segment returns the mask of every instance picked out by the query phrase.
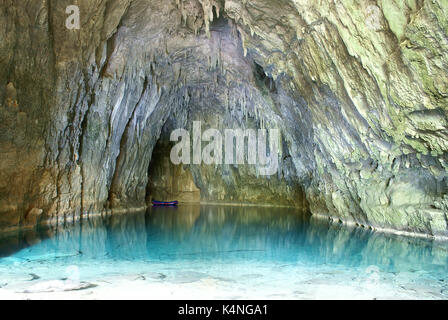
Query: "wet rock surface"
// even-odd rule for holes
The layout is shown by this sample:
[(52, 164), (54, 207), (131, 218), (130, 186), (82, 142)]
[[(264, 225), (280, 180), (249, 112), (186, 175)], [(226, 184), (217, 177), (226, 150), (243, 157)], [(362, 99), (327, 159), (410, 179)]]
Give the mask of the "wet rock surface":
[(0, 5), (0, 61), (0, 228), (27, 225), (27, 215), (34, 207), (44, 212), (30, 220), (65, 222), (87, 213), (142, 207), (146, 204), (149, 168), (154, 147), (166, 128), (191, 126), (192, 121), (199, 120), (214, 128), (279, 128), (282, 133), (282, 153), (279, 174), (268, 178), (257, 176), (256, 168), (190, 166), (190, 171), (204, 201), (273, 202), (310, 208), (310, 212), (364, 225), (437, 235), (448, 235), (447, 120), (448, 96), (447, 57), (448, 9), (446, 1), (338, 1), (312, 2), (304, 0), (277, 1), (265, 0), (175, 0), (78, 1), (82, 28), (72, 31), (65, 27), (67, 0), (25, 1), (1, 0)]

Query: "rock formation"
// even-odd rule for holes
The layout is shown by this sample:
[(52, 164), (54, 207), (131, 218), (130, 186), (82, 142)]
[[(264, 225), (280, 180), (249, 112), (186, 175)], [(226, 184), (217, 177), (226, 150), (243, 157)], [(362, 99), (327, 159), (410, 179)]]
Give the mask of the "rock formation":
[(20, 114), (0, 105), (0, 228), (25, 225), (27, 213), (36, 208), (43, 211), (38, 220), (65, 221), (103, 210), (145, 207), (151, 158), (158, 140), (166, 140), (170, 128), (189, 127), (195, 119), (215, 128), (276, 128), (281, 130), (282, 155), (279, 174), (271, 177), (258, 177), (256, 168), (248, 166), (187, 166), (203, 200), (215, 201), (266, 202), (308, 207), (312, 213), (369, 226), (444, 236), (448, 235), (447, 217), (448, 207), (447, 151), (448, 147), (448, 4), (445, 0), (335, 1), (283, 0), (78, 0), (80, 28), (66, 28), (68, 0), (47, 0), (25, 1), (0, 0), (0, 89), (0, 102), (6, 101), (8, 82), (14, 85), (20, 105)]
[(13, 84), (10, 81), (6, 87), (6, 103), (7, 107), (13, 109), (18, 107), (17, 96), (17, 92)]

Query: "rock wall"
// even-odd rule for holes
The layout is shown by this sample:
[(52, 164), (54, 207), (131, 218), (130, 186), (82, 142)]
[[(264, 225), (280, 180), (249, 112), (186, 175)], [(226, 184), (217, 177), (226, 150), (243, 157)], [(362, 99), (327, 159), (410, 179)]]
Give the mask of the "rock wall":
[(221, 128), (230, 127), (279, 128), (282, 133), (283, 155), (278, 175), (268, 178), (258, 177), (253, 167), (191, 167), (191, 172), (204, 200), (251, 201), (284, 199), (284, 203), (309, 207), (312, 213), (380, 228), (389, 228), (440, 236), (447, 235), (448, 189), (447, 168), (448, 54), (448, 3), (443, 0), (365, 0), (361, 1), (255, 0), (79, 0), (80, 30), (65, 28), (69, 0), (0, 1), (0, 9), (0, 74), (0, 227), (32, 225), (47, 220), (66, 221), (91, 212), (145, 206), (149, 167), (154, 148), (166, 123), (188, 127), (194, 119)]

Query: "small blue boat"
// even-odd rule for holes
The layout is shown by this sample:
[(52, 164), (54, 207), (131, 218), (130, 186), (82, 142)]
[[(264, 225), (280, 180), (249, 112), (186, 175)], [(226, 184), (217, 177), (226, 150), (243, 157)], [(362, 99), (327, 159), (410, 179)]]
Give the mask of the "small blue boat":
[(153, 206), (176, 206), (178, 205), (178, 201), (172, 201), (166, 202), (153, 200), (152, 202)]

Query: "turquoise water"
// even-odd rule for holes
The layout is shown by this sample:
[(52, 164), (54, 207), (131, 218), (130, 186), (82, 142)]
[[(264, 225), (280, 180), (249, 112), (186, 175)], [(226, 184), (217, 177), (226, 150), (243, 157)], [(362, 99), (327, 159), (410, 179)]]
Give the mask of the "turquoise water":
[(248, 298), (287, 299), (444, 299), (448, 298), (448, 247), (446, 243), (374, 232), (360, 228), (350, 228), (301, 213), (293, 209), (219, 206), (182, 206), (178, 208), (152, 208), (146, 212), (89, 219), (70, 226), (12, 235), (0, 239), (0, 298), (71, 298), (88, 299), (92, 298), (195, 299), (244, 299)]

